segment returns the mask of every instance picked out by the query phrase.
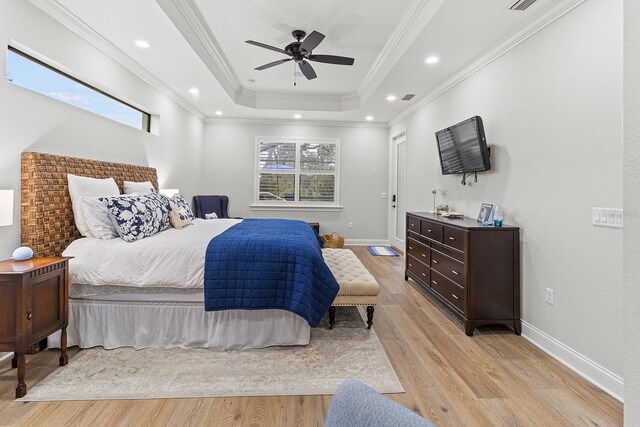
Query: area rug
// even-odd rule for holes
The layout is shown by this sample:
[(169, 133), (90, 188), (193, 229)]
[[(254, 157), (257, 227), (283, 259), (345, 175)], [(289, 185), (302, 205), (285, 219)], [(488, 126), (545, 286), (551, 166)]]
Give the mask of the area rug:
[(374, 330), (367, 330), (363, 319), (364, 313), (353, 307), (338, 307), (334, 330), (328, 330), (326, 316), (318, 328), (312, 329), (310, 344), (306, 346), (284, 347), (237, 351), (217, 351), (205, 349), (145, 349), (136, 351), (131, 347), (107, 350), (100, 347), (83, 350), (70, 359), (67, 366), (58, 368), (50, 375), (30, 389), (22, 401), (100, 400), (242, 396), (309, 395), (333, 394), (339, 385), (348, 378), (357, 378), (382, 393), (396, 393), (404, 391), (388, 359)]
[(399, 256), (399, 255), (393, 248), (384, 246), (370, 246), (369, 245), (368, 250), (372, 255), (377, 256)]

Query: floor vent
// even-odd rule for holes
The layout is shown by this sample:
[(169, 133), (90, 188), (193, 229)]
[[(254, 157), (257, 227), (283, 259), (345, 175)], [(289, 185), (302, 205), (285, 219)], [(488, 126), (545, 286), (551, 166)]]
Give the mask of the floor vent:
[(412, 99), (414, 96), (415, 98), (415, 94), (409, 94), (405, 95), (402, 99), (404, 101), (408, 101)]
[(517, 2), (513, 4), (510, 8), (512, 10), (517, 10), (521, 11), (525, 10), (531, 6), (531, 5), (537, 1), (538, 0), (518, 0)]

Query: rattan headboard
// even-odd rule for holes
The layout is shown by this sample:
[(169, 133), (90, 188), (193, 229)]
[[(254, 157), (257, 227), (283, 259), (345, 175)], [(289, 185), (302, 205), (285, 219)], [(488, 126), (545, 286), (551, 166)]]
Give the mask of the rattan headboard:
[(75, 225), (72, 207), (67, 184), (67, 174), (71, 174), (96, 178), (104, 178), (113, 177), (122, 191), (123, 181), (149, 181), (158, 189), (156, 168), (86, 159), (30, 152), (23, 152), (21, 158), (21, 243), (32, 248), (37, 257), (59, 256), (70, 243), (81, 236)]

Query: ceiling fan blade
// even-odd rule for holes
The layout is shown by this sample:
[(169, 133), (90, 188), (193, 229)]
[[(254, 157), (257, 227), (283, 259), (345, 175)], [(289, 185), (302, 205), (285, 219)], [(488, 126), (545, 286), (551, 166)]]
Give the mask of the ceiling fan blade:
[(341, 65), (348, 65), (350, 66), (354, 64), (354, 58), (330, 55), (311, 55), (306, 59), (313, 61), (332, 64)]
[(266, 64), (259, 67), (255, 68), (255, 70), (264, 70), (281, 64), (292, 60), (294, 58), (286, 58), (288, 59), (283, 59), (271, 62), (271, 63)]
[(307, 61), (303, 61), (298, 64), (301, 71), (308, 80), (315, 79), (317, 76), (312, 66)]
[(308, 35), (306, 37), (302, 42), (300, 46), (300, 51), (305, 50), (309, 52), (313, 51), (322, 41), (326, 36), (314, 30)]
[(291, 56), (291, 54), (282, 49), (272, 46), (262, 43), (251, 40), (246, 40), (245, 42), (256, 46), (271, 50), (285, 54)]

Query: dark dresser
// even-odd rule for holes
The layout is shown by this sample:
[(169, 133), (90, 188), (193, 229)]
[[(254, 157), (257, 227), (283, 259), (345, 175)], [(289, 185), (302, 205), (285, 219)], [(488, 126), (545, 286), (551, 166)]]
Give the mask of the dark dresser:
[(484, 226), (473, 219), (447, 219), (431, 213), (407, 213), (405, 280), (412, 279), (422, 288), (433, 295), (463, 321), (466, 335), (471, 336), (477, 326), (492, 324), (504, 324), (514, 329), (516, 334), (521, 334), (520, 307), (520, 271), (519, 228), (506, 226), (499, 228)]

